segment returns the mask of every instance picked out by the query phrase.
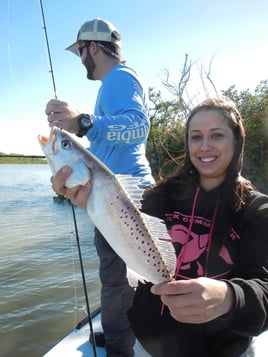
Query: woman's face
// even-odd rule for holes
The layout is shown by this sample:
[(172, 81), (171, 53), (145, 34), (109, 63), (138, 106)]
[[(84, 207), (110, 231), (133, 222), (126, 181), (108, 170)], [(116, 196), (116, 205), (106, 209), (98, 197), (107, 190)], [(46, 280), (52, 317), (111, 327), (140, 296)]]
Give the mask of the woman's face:
[(231, 161), (234, 153), (235, 144), (235, 140), (233, 132), (227, 123), (227, 120), (220, 113), (215, 110), (197, 112), (192, 118), (189, 124), (188, 139), (188, 148), (191, 161), (199, 173), (200, 177), (200, 184), (204, 189), (209, 190), (219, 186), (225, 179), (227, 168)]

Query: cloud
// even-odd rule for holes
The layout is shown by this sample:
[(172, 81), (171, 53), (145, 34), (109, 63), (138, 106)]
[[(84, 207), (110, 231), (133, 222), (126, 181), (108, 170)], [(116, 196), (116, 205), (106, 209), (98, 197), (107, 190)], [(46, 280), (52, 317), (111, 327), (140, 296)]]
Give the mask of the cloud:
[(28, 155), (41, 155), (43, 154), (37, 139), (38, 134), (48, 135), (50, 130), (48, 126), (45, 122), (41, 124), (38, 122), (31, 120), (0, 120), (1, 129), (0, 134), (0, 152), (8, 154), (12, 153)]
[[(0, 120), (0, 124), (1, 128), (0, 133), (0, 151), (7, 154), (14, 153), (12, 154), (35, 155), (43, 155), (43, 151), (42, 151), (38, 141), (37, 136), (40, 135), (49, 136), (50, 129), (45, 120), (41, 123), (38, 121), (30, 119), (16, 120)], [(76, 140), (86, 147), (88, 147), (89, 143), (86, 137), (80, 139), (75, 136)]]

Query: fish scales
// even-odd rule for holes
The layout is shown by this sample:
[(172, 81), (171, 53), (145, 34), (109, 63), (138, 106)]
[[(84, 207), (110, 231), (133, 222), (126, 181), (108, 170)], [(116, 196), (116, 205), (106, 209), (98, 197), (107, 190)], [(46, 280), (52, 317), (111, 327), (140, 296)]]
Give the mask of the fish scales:
[[(139, 187), (141, 179), (126, 175), (115, 175), (99, 160), (91, 153), (84, 148), (69, 135), (63, 131), (53, 127), (49, 138), (45, 144), (39, 139), (40, 144), (48, 160), (53, 174), (67, 164), (73, 168), (73, 173), (70, 179), (70, 186), (74, 186), (89, 179), (91, 183), (91, 191), (87, 203), (87, 211), (91, 220), (114, 250), (125, 262), (128, 268), (135, 272), (138, 280), (159, 283), (171, 280), (174, 274), (176, 265), (176, 255), (165, 226), (159, 219), (147, 215), (141, 212), (138, 207), (143, 190)], [(81, 172), (90, 171), (89, 176), (83, 178)], [(75, 178), (78, 169), (81, 177)], [(87, 169), (81, 169), (81, 162)]]
[[(116, 252), (126, 263), (129, 268), (139, 274), (145, 280), (155, 283), (170, 280), (172, 272), (169, 272), (168, 265), (165, 261), (169, 254), (168, 249), (160, 252), (161, 240), (157, 242), (156, 234), (162, 238), (170, 239), (166, 232), (165, 226), (152, 217), (145, 219), (145, 215), (140, 212), (132, 202), (131, 199), (121, 186), (115, 175), (108, 176), (104, 186), (98, 178), (104, 174), (97, 175), (97, 169), (93, 167), (92, 178), (92, 190), (90, 198), (88, 201), (87, 208), (90, 218)], [(155, 222), (156, 229), (152, 231), (146, 223), (151, 220)], [(165, 241), (164, 247), (168, 247)]]

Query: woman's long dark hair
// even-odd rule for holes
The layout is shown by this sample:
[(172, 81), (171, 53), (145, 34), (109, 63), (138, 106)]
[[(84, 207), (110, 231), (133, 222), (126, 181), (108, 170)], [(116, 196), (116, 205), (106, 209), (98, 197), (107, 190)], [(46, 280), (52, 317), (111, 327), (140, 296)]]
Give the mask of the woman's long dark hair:
[[(233, 223), (234, 214), (240, 210), (244, 206), (246, 198), (248, 197), (253, 189), (251, 182), (241, 176), (241, 171), (243, 167), (243, 160), (245, 137), (245, 132), (242, 118), (234, 102), (228, 99), (207, 99), (193, 109), (187, 119), (185, 135), (185, 148), (184, 161), (177, 169), (174, 175), (161, 180), (153, 189), (154, 192), (164, 192), (176, 200), (178, 205), (180, 200), (184, 200), (193, 196), (199, 184), (200, 178), (198, 172), (192, 163), (190, 158), (188, 140), (190, 123), (195, 114), (202, 111), (215, 111), (221, 114), (226, 120), (234, 135), (235, 141), (234, 153), (231, 161), (227, 169), (225, 180), (220, 186), (219, 193), (220, 204), (217, 212), (214, 229), (212, 247), (214, 253), (219, 250)], [(212, 264), (210, 258), (208, 265)], [(208, 203), (213, 205), (213, 202)]]
[(193, 109), (190, 113), (186, 122), (185, 139), (185, 148), (184, 161), (176, 170), (175, 174), (163, 180), (161, 180), (159, 184), (164, 184), (172, 183), (172, 187), (176, 182), (179, 186), (183, 185), (186, 194), (192, 191), (189, 184), (190, 182), (199, 184), (199, 174), (190, 159), (188, 138), (189, 136), (189, 126), (192, 119), (198, 112), (211, 111), (215, 111), (222, 115), (226, 120), (234, 135), (235, 141), (234, 155), (227, 169), (225, 180), (222, 187), (225, 193), (223, 199), (228, 201), (228, 207), (232, 202), (232, 207), (235, 211), (240, 209), (244, 205), (244, 200), (252, 189), (252, 186), (250, 182), (242, 177), (241, 173), (243, 166), (243, 161), (245, 138), (245, 132), (243, 124), (243, 120), (234, 102), (228, 99), (211, 98), (204, 101)]

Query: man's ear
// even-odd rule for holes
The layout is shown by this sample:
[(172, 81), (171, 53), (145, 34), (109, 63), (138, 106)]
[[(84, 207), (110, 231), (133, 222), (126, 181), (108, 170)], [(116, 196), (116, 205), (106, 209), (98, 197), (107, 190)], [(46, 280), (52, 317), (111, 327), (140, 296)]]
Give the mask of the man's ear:
[(92, 41), (90, 45), (90, 48), (89, 48), (91, 55), (94, 55), (98, 52), (99, 48), (96, 42), (94, 41)]

